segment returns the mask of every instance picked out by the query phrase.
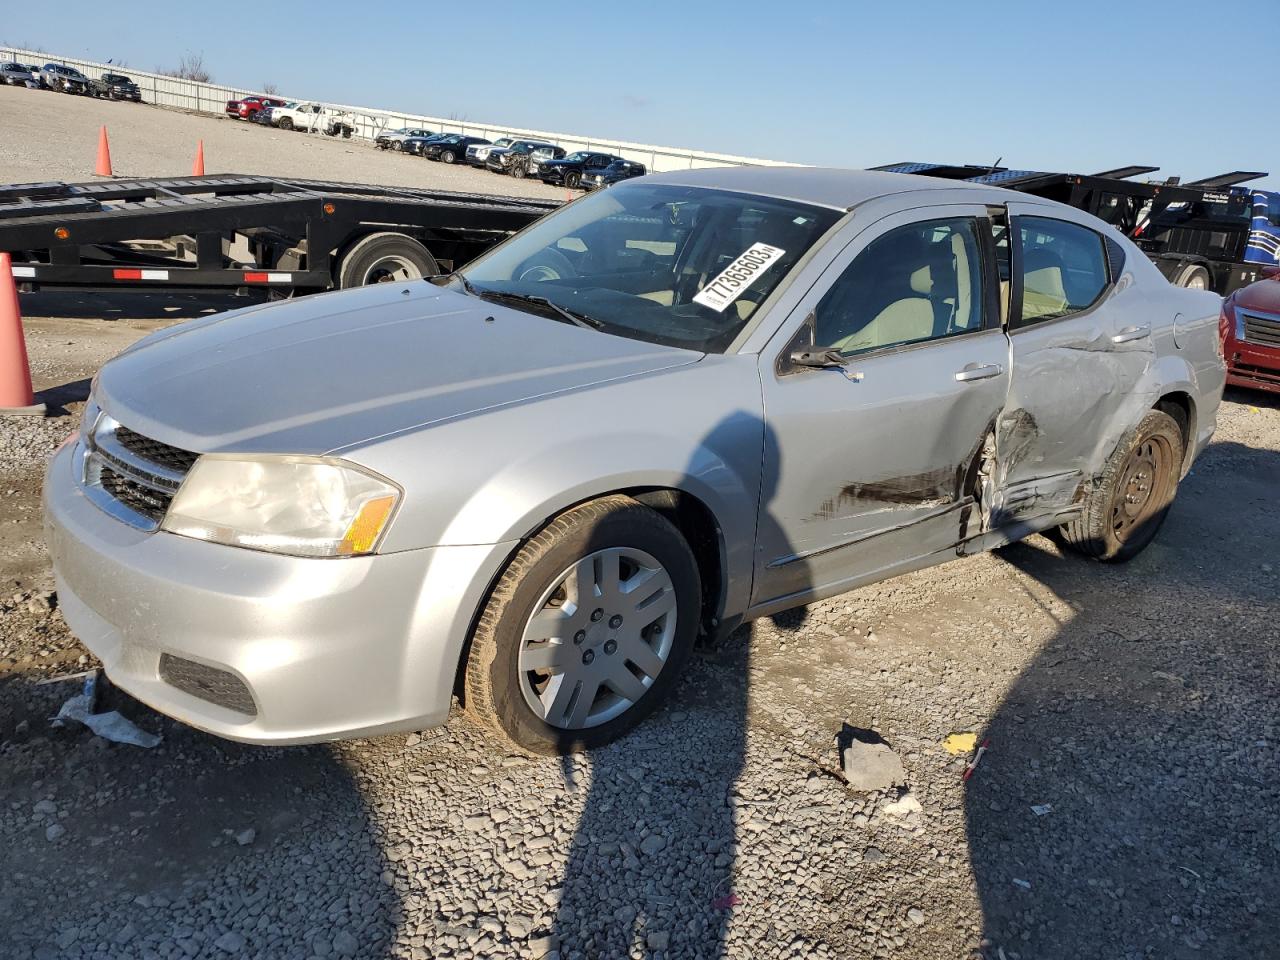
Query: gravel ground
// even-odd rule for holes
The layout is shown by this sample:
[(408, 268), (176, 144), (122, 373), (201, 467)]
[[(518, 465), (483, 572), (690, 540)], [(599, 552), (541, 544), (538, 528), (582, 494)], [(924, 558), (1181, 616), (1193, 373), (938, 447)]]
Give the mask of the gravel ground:
[[(574, 957), (1183, 958), (1273, 956), (1280, 900), (1276, 613), (1280, 404), (1259, 395), (1229, 394), (1216, 441), (1186, 481), (1159, 541), (1128, 566), (1109, 567), (1062, 556), (1045, 538), (878, 585), (755, 625), (695, 659), (674, 703), (621, 744), (561, 762), (513, 757), (457, 714), (444, 729), (314, 748), (264, 749), (225, 743), (178, 725), (112, 691), (108, 700), (164, 741), (153, 751), (118, 745), (47, 722), (80, 681), (41, 682), (94, 665), (61, 621), (39, 533), (40, 464), (71, 427), (93, 368), (149, 329), (214, 307), (194, 301), (41, 294), (23, 299), (37, 386), (65, 415), (47, 420), (7, 420), (0, 429), (0, 490), (5, 493), (0, 557), (0, 937), (6, 958)], [(903, 760), (907, 786), (857, 793), (841, 781), (835, 738), (844, 723), (878, 731)], [(968, 785), (942, 739), (969, 730), (992, 744)]]
[(402, 186), (431, 187), (445, 190), (564, 199), (565, 191), (530, 180), (518, 180), (461, 165), (451, 165), (379, 150), (366, 141), (333, 139), (323, 135), (278, 130), (232, 119), (197, 115), (141, 104), (114, 102), (3, 85), (0, 96), (0, 182), (92, 181), (100, 126), (108, 127), (114, 173), (119, 177), (169, 177), (190, 175), (198, 140), (204, 139), (206, 173), (238, 173)]
[[(108, 689), (104, 700), (164, 739), (153, 751), (115, 744), (48, 721), (80, 682), (60, 679), (95, 665), (62, 622), (41, 537), (39, 490), (44, 462), (74, 425), (96, 367), (152, 328), (243, 302), (160, 296), (43, 293), (22, 298), (36, 386), (56, 417), (0, 421), (0, 957), (15, 958), (610, 958), (794, 957), (1018, 960), (1250, 958), (1274, 956), (1280, 917), (1280, 787), (1276, 598), (1280, 566), (1280, 402), (1260, 395), (1229, 393), (1215, 442), (1187, 479), (1159, 540), (1128, 566), (1105, 566), (1063, 556), (1047, 538), (896, 579), (749, 627), (695, 658), (672, 704), (619, 745), (560, 761), (514, 757), (456, 713), (444, 729), (319, 747), (265, 749), (226, 743), (181, 726)], [(184, 174), (195, 137), (204, 135), (212, 169), (230, 169), (398, 183), (397, 172), (493, 179), (347, 144), (140, 107), (0, 88), (0, 150), (0, 180), (87, 179), (97, 124), (108, 116), (121, 172)], [(841, 778), (836, 739), (845, 724), (878, 732), (902, 760), (905, 785), (855, 792)], [(964, 731), (991, 745), (970, 781), (943, 740)], [(59, 107), (33, 113), (27, 100)]]

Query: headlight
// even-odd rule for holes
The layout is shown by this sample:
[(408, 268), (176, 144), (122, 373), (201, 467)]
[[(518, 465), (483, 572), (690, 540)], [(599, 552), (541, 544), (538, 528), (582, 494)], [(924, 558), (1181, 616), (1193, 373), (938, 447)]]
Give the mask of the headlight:
[(213, 455), (198, 459), (173, 500), (161, 526), (167, 532), (219, 543), (304, 557), (336, 557), (373, 553), (399, 500), (400, 491), (387, 481), (350, 464), (310, 457), (277, 457), (257, 459), (237, 459)]

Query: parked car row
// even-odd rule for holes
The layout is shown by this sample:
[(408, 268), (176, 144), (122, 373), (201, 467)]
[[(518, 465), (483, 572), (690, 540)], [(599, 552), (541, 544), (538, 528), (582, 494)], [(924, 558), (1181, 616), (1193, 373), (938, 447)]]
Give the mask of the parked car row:
[(436, 133), (426, 129), (405, 127), (382, 132), (375, 139), (375, 145), (380, 149), (420, 156), (450, 164), (460, 162), (519, 179), (535, 177), (549, 184), (574, 189), (592, 190), (647, 173), (643, 164), (610, 154), (593, 151), (580, 151), (567, 155), (563, 147), (544, 141), (503, 137), (491, 142), (484, 138), (456, 133)]
[(142, 100), (139, 86), (130, 78), (122, 74), (109, 72), (91, 80), (77, 69), (59, 64), (47, 63), (42, 67), (14, 62), (0, 63), (0, 84), (25, 86), (34, 89), (48, 89), (66, 93), (137, 102)]
[(320, 103), (292, 101), (270, 96), (251, 95), (227, 101), (223, 112), (230, 118), (254, 122), (284, 130), (297, 130), (307, 132), (322, 132), (330, 136), (351, 137), (355, 130), (355, 119), (350, 113), (334, 110)]

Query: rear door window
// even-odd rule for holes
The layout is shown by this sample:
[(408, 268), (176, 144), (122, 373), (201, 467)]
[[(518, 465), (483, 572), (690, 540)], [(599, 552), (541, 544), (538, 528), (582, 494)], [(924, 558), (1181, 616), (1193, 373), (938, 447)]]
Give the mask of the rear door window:
[(1020, 241), (1018, 266), (1021, 282), (1021, 309), (1012, 327), (1016, 328), (1069, 316), (1087, 310), (1099, 300), (1110, 282), (1103, 240), (1099, 234), (1081, 225), (1049, 218), (1023, 216), (1015, 219), (1016, 234)]

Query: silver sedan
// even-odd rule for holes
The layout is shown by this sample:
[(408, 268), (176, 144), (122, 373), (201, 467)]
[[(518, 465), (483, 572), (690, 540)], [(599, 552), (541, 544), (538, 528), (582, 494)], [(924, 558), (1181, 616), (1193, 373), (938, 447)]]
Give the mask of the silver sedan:
[(524, 750), (547, 752), (606, 742), (639, 722), (670, 691), (695, 641), (758, 617), (1048, 530), (1098, 560), (1127, 560), (1155, 537), (1182, 477), (1211, 437), (1224, 378), (1215, 296), (1171, 287), (1139, 250), (1106, 224), (1066, 206), (982, 186), (855, 171), (762, 168), (694, 171), (633, 180), (566, 205), (453, 275), (292, 300), (188, 322), (150, 336), (102, 368), (80, 430), (55, 455), (45, 486), (49, 537), (64, 617), (118, 685), (160, 710), (215, 734), (253, 742), (289, 744), (443, 724), (454, 698)]

